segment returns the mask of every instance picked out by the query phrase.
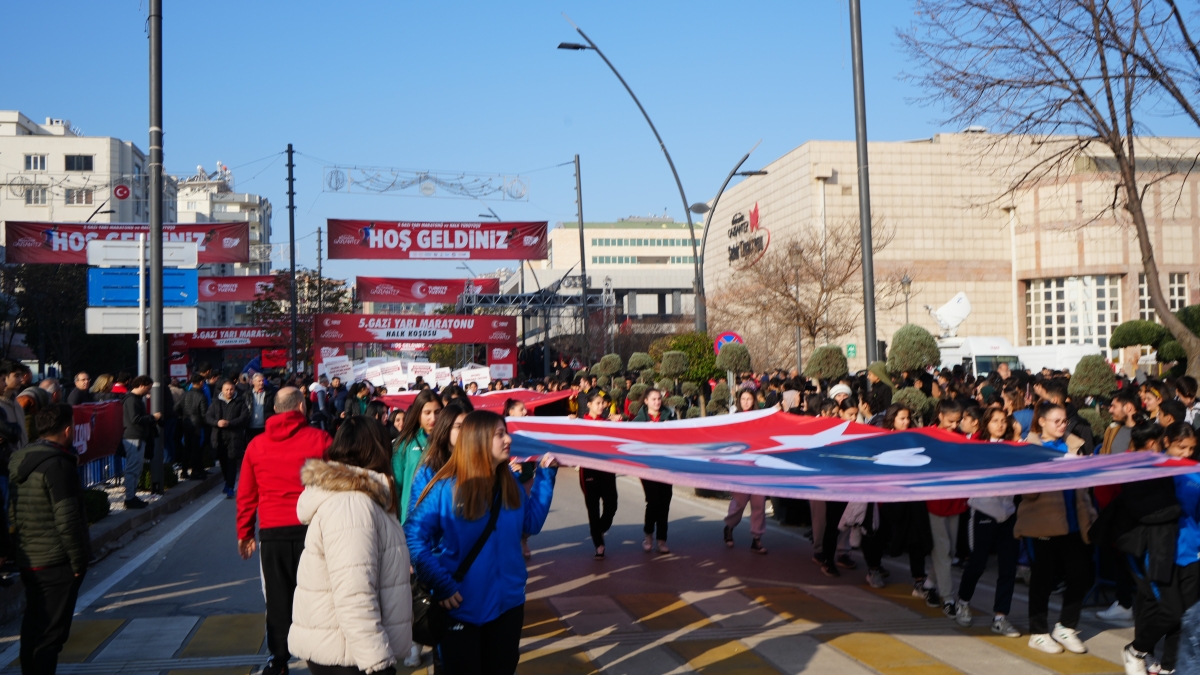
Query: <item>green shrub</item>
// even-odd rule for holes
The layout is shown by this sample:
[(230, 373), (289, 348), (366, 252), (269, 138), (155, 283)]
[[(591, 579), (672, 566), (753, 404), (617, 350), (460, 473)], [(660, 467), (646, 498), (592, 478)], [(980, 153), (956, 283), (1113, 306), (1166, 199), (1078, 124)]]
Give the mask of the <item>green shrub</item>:
[(1078, 410), (1079, 415), (1088, 422), (1092, 430), (1093, 436), (1098, 439), (1102, 439), (1105, 431), (1112, 422), (1111, 414), (1104, 408), (1083, 407)]
[(727, 404), (714, 400), (708, 403), (706, 407), (707, 414), (711, 416), (728, 414), (728, 409)]
[(686, 405), (686, 399), (681, 396), (671, 396), (666, 401), (667, 406), (678, 411), (682, 410)]
[(746, 346), (738, 343), (730, 343), (723, 346), (715, 359), (715, 365), (718, 369), (738, 373), (752, 371), (752, 362), (750, 354)]
[(645, 369), (653, 367), (654, 361), (648, 353), (642, 352), (634, 352), (629, 358), (627, 366), (628, 370), (633, 371), (641, 371)]
[(1068, 393), (1077, 402), (1081, 402), (1088, 397), (1098, 397), (1109, 398), (1116, 390), (1116, 376), (1102, 355), (1087, 355), (1080, 360), (1069, 380)]
[(593, 373), (601, 377), (610, 377), (622, 371), (623, 365), (621, 357), (617, 354), (606, 354), (601, 359), (592, 369)]
[(1156, 354), (1156, 358), (1159, 363), (1165, 364), (1173, 361), (1180, 362), (1186, 361), (1187, 357), (1186, 353), (1180, 344), (1173, 338), (1168, 338), (1159, 345)]
[(638, 383), (631, 387), (627, 395), (627, 400), (634, 401), (640, 402), (643, 398), (645, 393), (649, 388), (648, 384)]
[(629, 404), (629, 419), (633, 420), (632, 419), (637, 416), (643, 405), (640, 399), (635, 401), (634, 401)]
[(92, 489), (86, 489), (83, 493), (85, 513), (88, 524), (92, 524), (102, 519), (108, 515), (110, 506), (107, 493), (102, 490)]
[(654, 385), (657, 389), (665, 394), (672, 394), (674, 391), (674, 384), (673, 380), (667, 379), (662, 379)]
[(804, 369), (804, 375), (809, 378), (820, 380), (830, 380), (842, 377), (848, 373), (848, 366), (846, 358), (840, 347), (833, 345), (827, 345), (815, 349)]
[(640, 374), (639, 381), (645, 384), (652, 385), (654, 384), (654, 374), (655, 376), (654, 369), (648, 368), (641, 371)]
[(719, 403), (727, 406), (730, 401), (731, 393), (729, 385), (725, 382), (721, 382), (714, 387), (712, 392), (711, 399), (712, 403)]
[(908, 407), (912, 412), (914, 416), (924, 419), (931, 413), (934, 405), (934, 400), (915, 387), (906, 387), (897, 391), (893, 396), (893, 403), (901, 403)]
[(674, 350), (668, 351), (663, 354), (659, 370), (665, 376), (671, 378), (678, 378), (687, 371), (689, 363), (688, 355), (681, 351)]
[(700, 392), (700, 385), (695, 382), (683, 382), (681, 385), (681, 393), (688, 398), (696, 395)]
[(892, 339), (892, 343), (888, 351), (887, 370), (892, 373), (921, 371), (930, 366), (935, 366), (941, 363), (941, 356), (935, 337), (925, 329), (914, 324), (907, 324), (896, 331)]
[(687, 409), (685, 416), (686, 419), (699, 418), (701, 415), (701, 410), (699, 406), (692, 406)]
[(1165, 327), (1153, 321), (1141, 320), (1132, 320), (1121, 323), (1113, 329), (1109, 342), (1110, 348), (1119, 349), (1134, 346), (1143, 346), (1158, 347), (1169, 334)]

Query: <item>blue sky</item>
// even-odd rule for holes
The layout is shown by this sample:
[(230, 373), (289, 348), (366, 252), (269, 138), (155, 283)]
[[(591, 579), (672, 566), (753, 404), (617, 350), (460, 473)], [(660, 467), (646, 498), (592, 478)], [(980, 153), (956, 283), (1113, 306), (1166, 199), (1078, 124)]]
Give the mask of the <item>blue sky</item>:
[[(423, 169), (528, 174), (529, 201), (488, 203), (506, 220), (574, 220), (574, 179), (570, 167), (532, 171), (582, 157), (585, 220), (606, 222), (628, 215), (667, 214), (682, 220), (682, 205), (664, 158), (635, 106), (595, 53), (557, 51), (558, 42), (580, 40), (561, 14), (566, 12), (604, 50), (640, 97), (670, 148), (691, 202), (709, 200), (732, 165), (761, 138), (747, 168), (765, 164), (810, 139), (854, 138), (847, 3), (827, 1), (513, 2), (167, 2), (164, 17), (166, 166), (174, 174), (191, 175), (199, 163), (211, 171), (218, 160), (234, 168), (237, 190), (266, 195), (275, 206), (274, 241), (287, 240), (285, 162), (269, 156), (293, 143), (296, 149), (298, 264), (315, 267), (315, 229), (330, 217), (427, 220), (475, 220), (485, 208), (475, 201), (320, 193), (324, 162)], [(47, 116), (67, 118), (90, 135), (117, 136), (147, 148), (147, 0), (62, 1), (49, 14), (39, 3), (13, 3), (5, 8), (0, 34), (12, 64), (0, 92), (0, 108), (20, 110), (38, 122)], [(906, 65), (894, 32), (913, 17), (908, 1), (863, 1), (869, 133), (873, 141), (925, 137), (945, 129), (935, 122), (941, 113), (909, 102), (918, 92), (897, 78)], [(456, 276), (445, 264), (326, 261), (329, 276), (351, 277), (356, 274)], [(483, 260), (473, 266), (478, 273), (493, 266)]]

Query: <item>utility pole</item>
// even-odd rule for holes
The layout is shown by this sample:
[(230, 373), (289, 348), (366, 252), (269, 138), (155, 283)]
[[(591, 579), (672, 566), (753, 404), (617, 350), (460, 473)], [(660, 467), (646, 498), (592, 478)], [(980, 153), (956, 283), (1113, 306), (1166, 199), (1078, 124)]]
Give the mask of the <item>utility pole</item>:
[(586, 257), (584, 223), (582, 205), (580, 162), (579, 155), (575, 154), (574, 159), (577, 201), (577, 213), (579, 232), (580, 264), (581, 276), (581, 293), (582, 301), (581, 308), (584, 352), (583, 357), (584, 365), (590, 365), (591, 361), (588, 312), (588, 280), (586, 270)]
[(317, 231), (317, 294), (318, 314), (323, 313), (323, 287), (322, 264), (322, 229), (318, 226)]
[(854, 97), (859, 195), (864, 308), (865, 355), (868, 364), (878, 360), (878, 344), (876, 338), (876, 320), (875, 311), (872, 232), (870, 199), (864, 76), (860, 0), (850, 0), (850, 11)]
[(287, 147), (287, 168), (289, 228), (290, 268), (290, 323), (291, 327), (290, 356), (292, 363), (292, 374), (298, 374), (299, 368), (297, 346), (297, 331), (298, 327), (297, 308), (297, 290), (295, 240), (294, 203), (294, 177), (293, 146), (289, 143)]
[(163, 293), (163, 107), (162, 0), (150, 0), (149, 9), (150, 69), (149, 161), (148, 165), (149, 183), (150, 305), (150, 329), (149, 372), (154, 382), (151, 392), (151, 413), (158, 413), (164, 410), (164, 396), (167, 390), (164, 384)]

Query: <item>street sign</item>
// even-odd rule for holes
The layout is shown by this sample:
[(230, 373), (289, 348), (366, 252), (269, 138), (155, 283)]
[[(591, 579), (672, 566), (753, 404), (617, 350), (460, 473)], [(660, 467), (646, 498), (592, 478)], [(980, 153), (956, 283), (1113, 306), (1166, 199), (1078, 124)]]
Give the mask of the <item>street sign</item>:
[(128, 199), (131, 195), (131, 190), (128, 185), (119, 184), (114, 187), (112, 192), (114, 197), (119, 200), (123, 200)]
[(714, 352), (718, 355), (723, 346), (730, 343), (745, 344), (741, 336), (735, 332), (727, 331), (718, 335), (714, 341)]
[[(88, 305), (95, 307), (137, 307), (139, 303), (138, 281), (139, 271), (135, 268), (89, 268), (88, 273)], [(194, 307), (198, 301), (198, 272), (194, 269), (177, 269), (165, 268), (163, 272), (163, 306)], [(149, 298), (148, 279), (145, 297)]]
[[(111, 240), (93, 239), (87, 243), (87, 261), (89, 265), (101, 267), (137, 267), (139, 263), (139, 242), (135, 240)], [(194, 268), (198, 265), (199, 247), (195, 242), (163, 241), (163, 267)], [(149, 241), (145, 246), (146, 256), (146, 264), (149, 265)]]
[(850, 343), (852, 344), (848, 344), (846, 349), (847, 351), (847, 358), (853, 358), (857, 356), (857, 349), (856, 344)]
[[(137, 334), (139, 329), (139, 311), (137, 307), (87, 307), (86, 312), (86, 325), (88, 334)], [(196, 333), (198, 326), (196, 307), (163, 307), (163, 334), (184, 333)]]

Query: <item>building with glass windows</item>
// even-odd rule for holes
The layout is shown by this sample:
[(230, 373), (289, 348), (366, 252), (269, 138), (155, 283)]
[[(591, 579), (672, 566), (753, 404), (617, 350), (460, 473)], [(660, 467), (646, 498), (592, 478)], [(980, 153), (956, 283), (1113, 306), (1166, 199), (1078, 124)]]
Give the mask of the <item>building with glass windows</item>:
[[(1107, 342), (1115, 325), (1132, 318), (1153, 319), (1136, 234), (1125, 212), (1112, 208), (1118, 176), (1102, 151), (1090, 146), (1063, 163), (1046, 160), (1078, 139), (1061, 137), (1011, 139), (972, 130), (914, 141), (869, 143), (872, 212), (876, 233), (892, 240), (874, 255), (878, 303), (877, 338), (887, 341), (905, 321), (906, 307), (900, 281), (906, 274), (911, 281), (907, 310), (911, 320), (938, 334), (939, 328), (924, 306), (940, 307), (960, 291), (966, 294), (974, 310), (956, 331), (958, 336), (1003, 336), (1015, 345), (1095, 344), (1113, 361), (1131, 369), (1136, 364), (1137, 350), (1113, 350)], [(740, 301), (729, 292), (762, 257), (798, 237), (812, 242), (835, 223), (857, 224), (860, 201), (854, 141), (810, 141), (764, 166), (767, 175), (748, 178), (727, 190), (712, 216), (705, 259), (705, 282), (709, 301), (710, 330), (741, 329), (754, 352), (754, 340), (791, 340), (790, 354), (795, 354), (795, 330), (782, 330), (764, 315), (762, 326), (720, 326), (721, 304)], [(1199, 301), (1200, 179), (1187, 171), (1200, 149), (1200, 139), (1154, 138), (1139, 141), (1139, 162), (1144, 162), (1145, 212), (1164, 291), (1173, 310)], [(860, 316), (857, 330), (832, 341), (848, 349), (852, 369), (866, 366)], [(769, 365), (794, 365), (795, 356)], [(803, 344), (804, 356), (814, 345)]]

